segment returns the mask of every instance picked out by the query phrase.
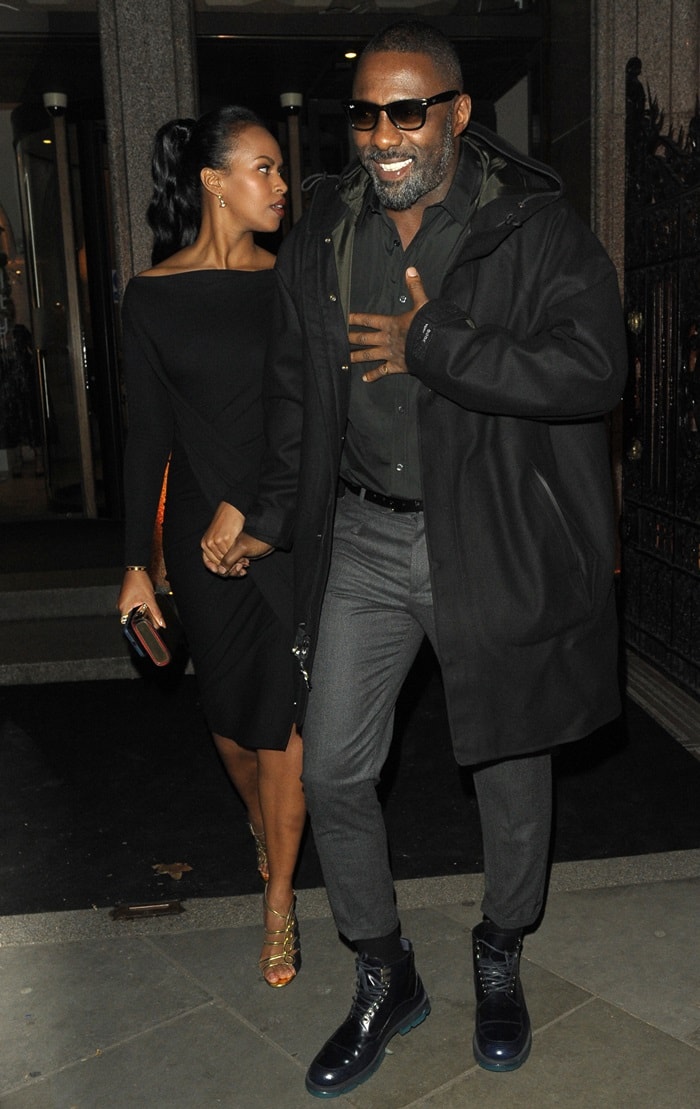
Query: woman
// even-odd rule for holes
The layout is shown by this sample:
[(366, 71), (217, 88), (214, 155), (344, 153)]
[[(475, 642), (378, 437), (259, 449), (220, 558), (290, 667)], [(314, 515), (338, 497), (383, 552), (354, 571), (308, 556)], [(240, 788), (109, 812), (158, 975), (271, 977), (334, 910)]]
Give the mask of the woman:
[(168, 467), (163, 543), (166, 572), (188, 640), (207, 722), (228, 774), (246, 806), (264, 880), (264, 941), (259, 963), (265, 981), (274, 988), (288, 984), (301, 966), (292, 878), (306, 814), (301, 785), (301, 739), (293, 727), (291, 585), (288, 555), (277, 554), (254, 565), (247, 580), (220, 577), (215, 570), (241, 527), (255, 495), (263, 440), (261, 388), (265, 341), (271, 313), (274, 256), (255, 243), (254, 232), (276, 232), (284, 216), (287, 187), (282, 176), (279, 144), (251, 111), (228, 106), (195, 120), (173, 120), (157, 132), (153, 162), (154, 192), (147, 216), (154, 234), (153, 267), (129, 281), (123, 304), (123, 348), (130, 427), (125, 457), (126, 567), (118, 603), (123, 622), (132, 608), (146, 602), (159, 626), (165, 625), (147, 569), (164, 471)]

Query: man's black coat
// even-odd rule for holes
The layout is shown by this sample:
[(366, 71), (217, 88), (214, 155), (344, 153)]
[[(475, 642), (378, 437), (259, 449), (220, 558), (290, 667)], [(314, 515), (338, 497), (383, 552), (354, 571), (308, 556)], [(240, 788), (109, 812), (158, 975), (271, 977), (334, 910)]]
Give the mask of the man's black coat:
[[(407, 368), (420, 382), (419, 427), (425, 519), (441, 664), (455, 755), (463, 765), (523, 754), (585, 736), (619, 712), (614, 574), (614, 520), (608, 438), (603, 417), (618, 404), (626, 375), (626, 346), (616, 274), (600, 243), (561, 197), (561, 183), (552, 170), (516, 152), (489, 132), (472, 124), (463, 140), (482, 170), (478, 205), (463, 249), (435, 295), (417, 312), (407, 340)], [(269, 449), (262, 475), (259, 504), (248, 516), (246, 530), (278, 547), (293, 546), (296, 582), (297, 653), (313, 684), (313, 653), (331, 549), (339, 469), (347, 411), (350, 361), (346, 318), (354, 220), (369, 178), (357, 164), (339, 181), (326, 179), (317, 184), (309, 210), (284, 242), (277, 262), (278, 294), (266, 385)], [(299, 720), (303, 717), (304, 692), (300, 682)]]

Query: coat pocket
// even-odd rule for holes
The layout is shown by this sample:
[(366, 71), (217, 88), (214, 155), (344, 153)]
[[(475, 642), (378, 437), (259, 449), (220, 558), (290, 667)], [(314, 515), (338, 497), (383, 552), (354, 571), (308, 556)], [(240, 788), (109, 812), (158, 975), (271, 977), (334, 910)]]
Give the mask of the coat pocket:
[(471, 468), (469, 488), (470, 511), (460, 516), (464, 549), (469, 554), (463, 569), (472, 586), (470, 596), (484, 635), (494, 644), (531, 645), (564, 635), (577, 626), (588, 623), (595, 615), (598, 554), (583, 536), (554, 481), (530, 461), (501, 455), (499, 466), (492, 455), (489, 464)]
[(566, 515), (550, 483), (540, 470), (532, 463), (532, 470), (536, 486), (540, 493), (545, 510), (551, 514), (552, 525), (560, 535), (562, 548), (567, 554), (571, 584), (588, 610), (594, 605), (598, 558), (596, 552)]

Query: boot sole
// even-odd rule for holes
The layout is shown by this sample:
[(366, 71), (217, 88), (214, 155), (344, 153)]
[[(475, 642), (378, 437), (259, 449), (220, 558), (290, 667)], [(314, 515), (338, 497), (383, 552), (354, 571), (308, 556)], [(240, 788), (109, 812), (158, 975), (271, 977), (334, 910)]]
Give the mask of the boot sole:
[(406, 1035), (425, 1020), (430, 1013), (431, 1007), (429, 998), (425, 994), (419, 1008), (403, 1020), (399, 1026), (387, 1034), (375, 1058), (364, 1071), (348, 1080), (333, 1087), (320, 1087), (310, 1081), (307, 1076), (305, 1085), (308, 1093), (317, 1098), (333, 1098), (341, 1096), (351, 1091), (372, 1077), (379, 1068), (384, 1059), (387, 1046), (395, 1034)]

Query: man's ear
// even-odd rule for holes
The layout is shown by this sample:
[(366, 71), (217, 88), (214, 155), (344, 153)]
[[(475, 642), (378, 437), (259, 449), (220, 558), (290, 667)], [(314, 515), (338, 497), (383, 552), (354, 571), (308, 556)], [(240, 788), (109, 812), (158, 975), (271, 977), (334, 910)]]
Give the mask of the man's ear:
[(456, 100), (453, 115), (453, 133), (455, 136), (461, 133), (466, 127), (471, 116), (471, 100), (468, 94), (460, 94)]
[(219, 173), (211, 168), (205, 166), (200, 173), (200, 179), (204, 188), (214, 195), (218, 195), (221, 190), (221, 182)]

